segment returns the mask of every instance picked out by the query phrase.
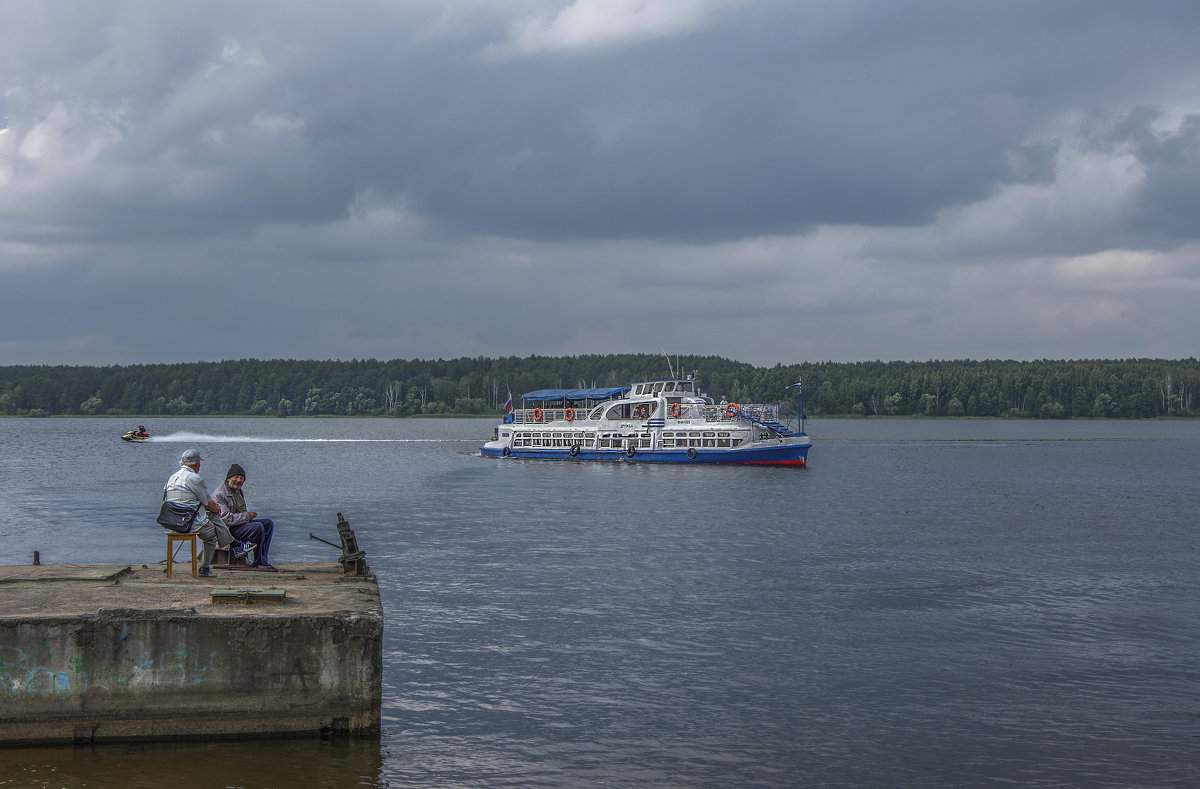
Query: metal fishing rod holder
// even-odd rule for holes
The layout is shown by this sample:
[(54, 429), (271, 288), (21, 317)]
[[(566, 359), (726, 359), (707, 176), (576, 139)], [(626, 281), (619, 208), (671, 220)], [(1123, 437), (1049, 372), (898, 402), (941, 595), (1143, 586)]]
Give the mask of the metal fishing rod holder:
[(368, 577), (372, 574), (365, 560), (365, 552), (359, 549), (354, 532), (342, 515), (337, 513), (337, 527), (341, 543), (340, 546), (310, 533), (310, 538), (342, 550), (339, 560), (342, 566), (342, 577)]

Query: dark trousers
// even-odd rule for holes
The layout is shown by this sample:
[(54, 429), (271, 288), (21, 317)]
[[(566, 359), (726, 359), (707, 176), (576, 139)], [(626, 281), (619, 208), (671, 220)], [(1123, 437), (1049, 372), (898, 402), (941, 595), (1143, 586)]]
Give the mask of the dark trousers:
[(266, 518), (257, 518), (240, 525), (230, 527), (231, 534), (240, 541), (254, 543), (258, 546), (255, 550), (255, 559), (256, 567), (269, 564), (269, 550), (274, 528), (273, 520)]

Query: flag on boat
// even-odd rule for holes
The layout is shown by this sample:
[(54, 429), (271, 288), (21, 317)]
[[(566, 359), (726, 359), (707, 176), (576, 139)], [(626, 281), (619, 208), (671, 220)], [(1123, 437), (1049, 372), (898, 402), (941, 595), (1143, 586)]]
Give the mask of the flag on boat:
[(795, 383), (791, 384), (788, 388), (802, 388), (802, 379), (798, 379)]
[(509, 424), (514, 422), (514, 415), (513, 410), (514, 408), (511, 390), (508, 390), (508, 400), (504, 406), (503, 413), (504, 411), (503, 423)]

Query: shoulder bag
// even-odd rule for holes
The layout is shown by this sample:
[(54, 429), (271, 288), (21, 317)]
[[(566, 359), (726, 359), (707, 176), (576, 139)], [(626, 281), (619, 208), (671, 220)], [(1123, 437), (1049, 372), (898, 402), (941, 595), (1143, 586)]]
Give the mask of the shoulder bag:
[(165, 528), (174, 531), (184, 533), (189, 532), (199, 512), (199, 507), (193, 507), (165, 499), (166, 492), (164, 488), (163, 501), (156, 522)]

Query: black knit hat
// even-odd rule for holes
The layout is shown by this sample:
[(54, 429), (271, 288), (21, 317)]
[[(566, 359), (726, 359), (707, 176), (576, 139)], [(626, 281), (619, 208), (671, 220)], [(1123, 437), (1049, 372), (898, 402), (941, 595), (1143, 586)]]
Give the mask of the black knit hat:
[(246, 474), (243, 468), (239, 464), (235, 463), (231, 465), (226, 473), (225, 478), (227, 480), (233, 476), (241, 476), (245, 479)]

